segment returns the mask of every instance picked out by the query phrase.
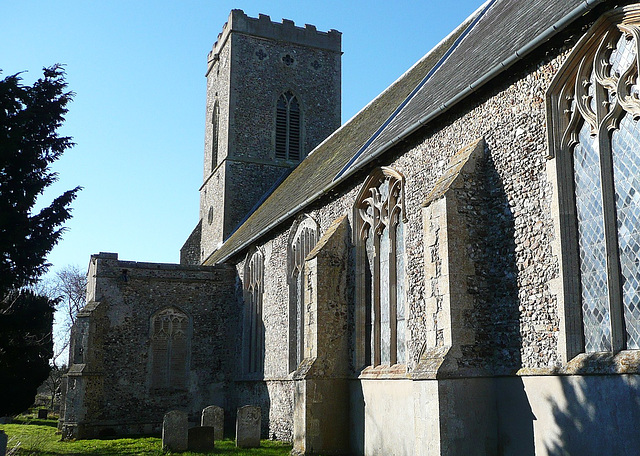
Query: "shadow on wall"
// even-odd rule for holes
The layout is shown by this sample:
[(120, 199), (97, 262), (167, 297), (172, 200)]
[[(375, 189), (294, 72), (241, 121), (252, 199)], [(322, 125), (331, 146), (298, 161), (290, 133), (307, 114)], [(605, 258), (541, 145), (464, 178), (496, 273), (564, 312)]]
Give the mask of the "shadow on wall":
[[(476, 272), (469, 284), (470, 291), (476, 295), (473, 319), (477, 329), (475, 346), (471, 346), (468, 350), (479, 350), (476, 354), (481, 363), (480, 367), (495, 375), (505, 375), (510, 377), (496, 379), (494, 385), (495, 402), (486, 408), (496, 410), (496, 422), (495, 451), (500, 455), (511, 454), (521, 456), (535, 455), (534, 426), (534, 416), (521, 378), (513, 376), (522, 366), (522, 345), (520, 303), (518, 284), (518, 267), (516, 261), (516, 241), (515, 216), (505, 190), (505, 185), (497, 169), (491, 153), (487, 145), (478, 178), (480, 184), (468, 198), (472, 207), (479, 209), (481, 223), (474, 222), (473, 216), (469, 225), (471, 243), (469, 250)], [(473, 353), (465, 353), (467, 358), (473, 358)], [(493, 453), (487, 447), (487, 454)]]
[[(562, 394), (550, 399), (553, 421), (558, 430), (556, 435), (544, 443), (549, 455), (635, 455), (640, 454), (640, 436), (637, 425), (640, 421), (640, 379), (635, 375), (602, 375), (564, 376), (559, 378)], [(591, 367), (578, 369), (577, 375), (584, 374), (593, 369), (593, 363), (597, 364), (599, 371), (615, 372), (616, 367), (612, 357), (601, 354), (592, 354), (586, 362)]]

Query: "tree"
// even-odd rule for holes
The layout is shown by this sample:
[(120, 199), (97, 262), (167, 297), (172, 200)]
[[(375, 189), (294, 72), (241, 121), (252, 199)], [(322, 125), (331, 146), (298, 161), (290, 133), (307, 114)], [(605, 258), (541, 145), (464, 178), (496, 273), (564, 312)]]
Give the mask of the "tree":
[(54, 363), (68, 347), (70, 338), (71, 328), (75, 322), (77, 313), (84, 307), (86, 300), (87, 278), (85, 273), (76, 265), (68, 265), (55, 272), (53, 277), (47, 284), (47, 289), (46, 293), (49, 297), (58, 301), (56, 308), (56, 319), (58, 327), (58, 340), (60, 341), (54, 355)]
[(59, 135), (56, 130), (62, 125), (72, 93), (67, 91), (62, 67), (57, 65), (43, 70), (44, 75), (31, 86), (22, 84), (20, 75), (16, 74), (0, 80), (0, 389), (7, 400), (0, 401), (0, 415), (20, 413), (31, 404), (37, 387), (46, 379), (50, 369), (48, 360), (52, 357), (52, 329), (53, 310), (56, 302), (29, 289), (47, 270), (46, 256), (60, 239), (63, 231), (62, 224), (71, 217), (70, 206), (80, 187), (65, 192), (39, 211), (33, 211), (37, 199), (59, 176), (49, 168), (72, 144), (71, 138)]

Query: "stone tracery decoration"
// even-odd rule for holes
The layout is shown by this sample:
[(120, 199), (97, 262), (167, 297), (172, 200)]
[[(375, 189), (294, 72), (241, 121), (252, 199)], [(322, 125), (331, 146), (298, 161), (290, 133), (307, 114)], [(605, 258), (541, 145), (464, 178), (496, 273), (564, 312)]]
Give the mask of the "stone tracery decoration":
[[(600, 18), (578, 43), (552, 83), (548, 93), (549, 142), (552, 156), (557, 157), (561, 236), (564, 246), (562, 255), (567, 328), (581, 328), (580, 332), (568, 336), (567, 347), (569, 358), (580, 352), (617, 351), (626, 348), (640, 349), (640, 265), (637, 259), (640, 252), (640, 179), (640, 89), (638, 84), (640, 63), (640, 5), (632, 5), (614, 10)], [(581, 271), (577, 281), (569, 277), (569, 271)]]
[(305, 259), (314, 247), (319, 239), (319, 230), (318, 225), (311, 217), (304, 215), (294, 224), (288, 245), (288, 277), (290, 296), (289, 316), (290, 320), (289, 329), (290, 371), (294, 371), (304, 357), (304, 317), (305, 313), (304, 294), (304, 278), (303, 271)]
[(186, 387), (186, 377), (188, 366), (190, 339), (190, 321), (188, 315), (173, 306), (158, 311), (151, 319), (151, 385), (155, 388), (163, 388), (180, 389)]
[(356, 200), (354, 209), (357, 276), (356, 280), (357, 306), (356, 362), (358, 366), (392, 365), (406, 362), (406, 356), (404, 280), (404, 223), (406, 223), (406, 212), (404, 206), (404, 176), (391, 168), (383, 167), (375, 170), (366, 181)]
[(244, 290), (245, 310), (244, 319), (245, 369), (247, 373), (252, 374), (261, 373), (263, 369), (264, 357), (264, 327), (262, 317), (263, 291), (264, 289), (264, 256), (260, 249), (253, 249), (246, 257), (244, 271)]

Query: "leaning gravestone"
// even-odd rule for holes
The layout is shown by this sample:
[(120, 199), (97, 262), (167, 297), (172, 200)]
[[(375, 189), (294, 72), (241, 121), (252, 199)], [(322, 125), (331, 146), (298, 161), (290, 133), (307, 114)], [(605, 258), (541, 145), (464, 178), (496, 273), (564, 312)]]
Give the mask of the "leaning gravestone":
[(8, 441), (8, 437), (6, 433), (4, 431), (0, 430), (0, 456), (5, 456), (6, 454), (7, 445)]
[(260, 407), (254, 406), (243, 406), (237, 410), (236, 433), (236, 446), (242, 448), (255, 448), (260, 446), (261, 416), (261, 411)]
[(188, 447), (188, 418), (186, 412), (174, 410), (166, 413), (163, 420), (162, 437), (162, 447), (164, 451), (186, 451)]
[(47, 419), (48, 415), (48, 410), (46, 409), (39, 409), (38, 412), (38, 419)]
[(214, 432), (215, 432), (214, 428), (209, 426), (200, 426), (191, 428), (188, 431), (188, 447), (189, 451), (204, 452), (214, 450), (215, 444)]
[(215, 431), (215, 439), (220, 441), (223, 437), (224, 432), (224, 410), (220, 407), (213, 405), (207, 407), (202, 411), (201, 422), (201, 426), (209, 426), (214, 427)]

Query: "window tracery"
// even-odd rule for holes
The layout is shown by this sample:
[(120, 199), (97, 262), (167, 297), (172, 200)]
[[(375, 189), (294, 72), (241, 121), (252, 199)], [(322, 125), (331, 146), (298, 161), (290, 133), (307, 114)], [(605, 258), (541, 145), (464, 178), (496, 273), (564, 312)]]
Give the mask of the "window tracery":
[(173, 306), (157, 312), (151, 319), (151, 384), (153, 388), (167, 388), (180, 389), (185, 387), (188, 367), (190, 341), (189, 316)]
[(288, 276), (290, 295), (289, 318), (289, 333), (290, 371), (295, 370), (304, 357), (304, 326), (305, 322), (304, 279), (303, 271), (305, 259), (314, 247), (319, 237), (319, 231), (317, 223), (310, 217), (304, 216), (293, 231), (288, 244)]
[(264, 327), (262, 317), (263, 291), (264, 289), (264, 257), (262, 253), (258, 248), (249, 253), (245, 262), (244, 275), (244, 289), (245, 311), (244, 321), (245, 343), (245, 360), (246, 372), (252, 374), (263, 372), (264, 353)]
[(390, 168), (383, 167), (374, 171), (361, 190), (354, 206), (354, 219), (356, 223), (355, 235), (357, 270), (357, 340), (358, 346), (356, 356), (358, 365), (390, 365), (406, 362), (406, 338), (404, 280), (404, 225), (406, 218), (404, 207), (404, 176)]
[(573, 271), (580, 271), (577, 278), (564, 277), (565, 296), (568, 318), (583, 331), (569, 343), (569, 357), (581, 351), (596, 352), (640, 348), (640, 94), (638, 83), (638, 73), (640, 57), (640, 6), (618, 8), (600, 19), (580, 41), (552, 84), (549, 92), (551, 125), (550, 144), (558, 160), (561, 224), (561, 238), (566, 246), (563, 250), (563, 270), (567, 276)]

